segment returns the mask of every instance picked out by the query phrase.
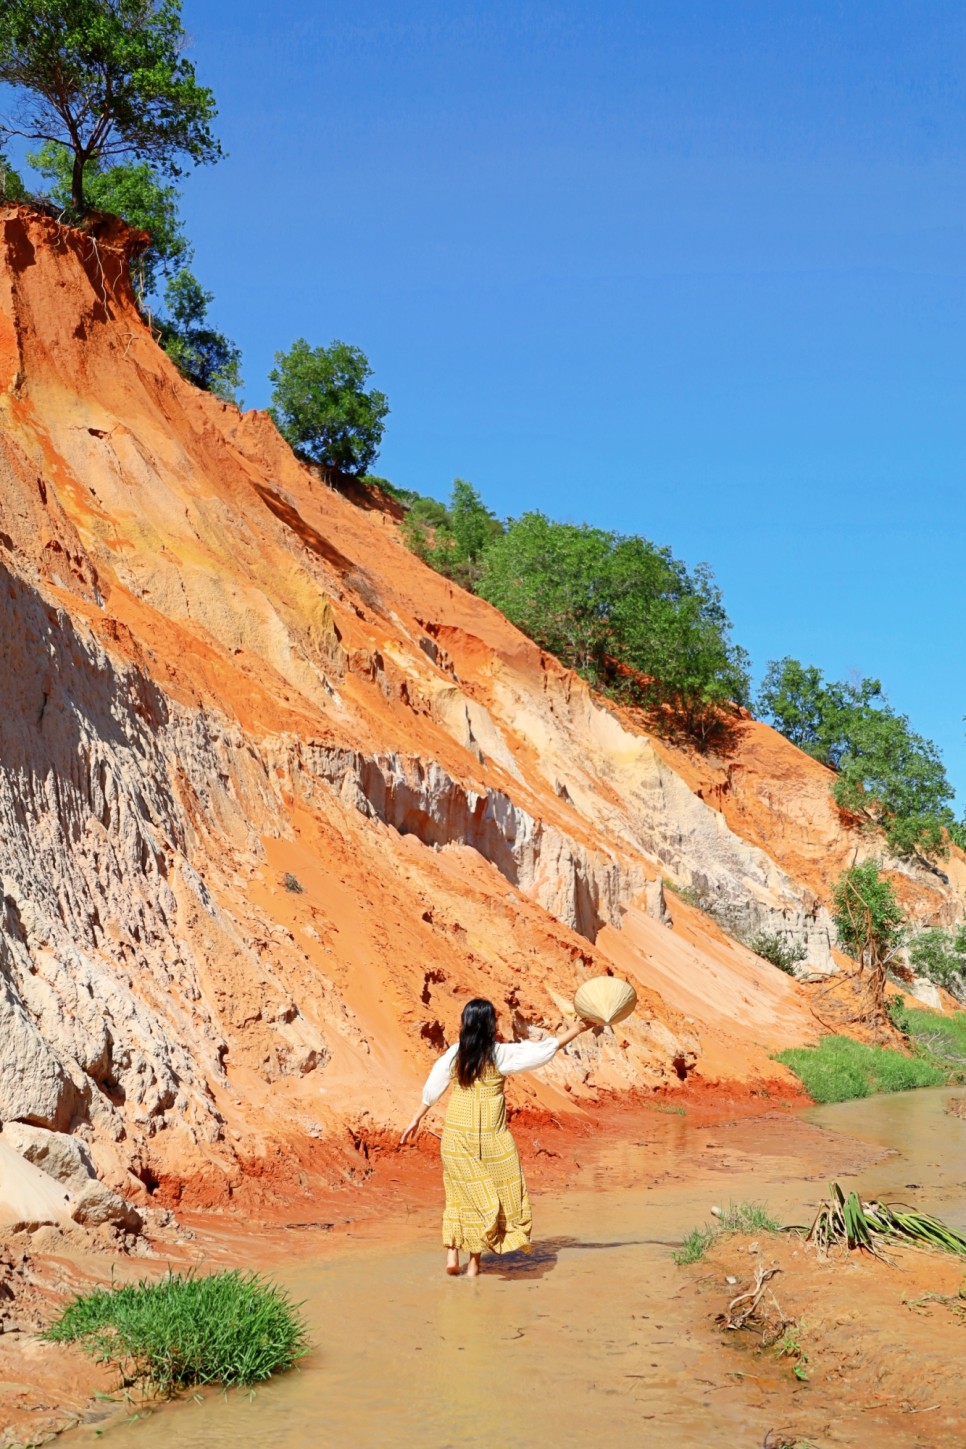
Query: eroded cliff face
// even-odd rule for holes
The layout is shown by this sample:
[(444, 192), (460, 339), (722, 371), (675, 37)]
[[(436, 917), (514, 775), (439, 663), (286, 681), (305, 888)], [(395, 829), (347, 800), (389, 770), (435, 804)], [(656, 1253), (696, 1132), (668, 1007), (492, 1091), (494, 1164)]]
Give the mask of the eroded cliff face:
[[(481, 992), (499, 1003), (507, 1036), (550, 1031), (580, 979), (613, 968), (635, 980), (643, 1008), (615, 1034), (581, 1042), (521, 1090), (546, 1110), (572, 1110), (601, 1091), (673, 1090), (685, 1079), (779, 1077), (767, 1053), (815, 1034), (801, 988), (660, 886), (663, 877), (711, 901), (736, 934), (789, 928), (807, 942), (811, 967), (832, 970), (826, 881), (858, 845), (830, 804), (820, 768), (761, 726), (747, 722), (727, 762), (696, 761), (650, 738), (639, 722), (599, 700), (487, 606), (423, 567), (401, 544), (393, 517), (335, 494), (296, 461), (265, 415), (238, 412), (185, 384), (139, 318), (126, 279), (123, 234), (93, 239), (12, 207), (0, 219), (0, 1120), (87, 1140), (99, 1175), (128, 1194), (223, 1202), (284, 1158), (291, 1173), (348, 1172), (368, 1134), (400, 1124), (435, 1053), (452, 1037), (464, 999)], [(950, 914), (963, 882), (913, 870), (906, 888), (922, 916)]]

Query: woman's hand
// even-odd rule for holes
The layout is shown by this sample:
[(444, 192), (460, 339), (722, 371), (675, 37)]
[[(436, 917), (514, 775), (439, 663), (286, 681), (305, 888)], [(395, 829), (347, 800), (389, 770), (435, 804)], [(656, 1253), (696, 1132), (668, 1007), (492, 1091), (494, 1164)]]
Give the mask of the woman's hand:
[(417, 1132), (421, 1122), (428, 1109), (425, 1107), (415, 1115), (410, 1123), (401, 1135), (399, 1146), (405, 1145)]
[(564, 1047), (585, 1031), (590, 1030), (595, 1028), (596, 1024), (590, 1021), (582, 1019), (571, 1026), (563, 1033), (558, 1038), (559, 1046)]

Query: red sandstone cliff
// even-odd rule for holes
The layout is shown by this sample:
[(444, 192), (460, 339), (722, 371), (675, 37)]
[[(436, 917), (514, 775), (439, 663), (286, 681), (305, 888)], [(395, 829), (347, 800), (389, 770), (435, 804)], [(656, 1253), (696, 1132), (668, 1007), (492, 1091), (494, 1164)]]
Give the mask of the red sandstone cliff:
[[(522, 1091), (558, 1113), (603, 1090), (675, 1089), (682, 1079), (779, 1077), (767, 1053), (815, 1034), (801, 988), (660, 887), (661, 876), (714, 898), (740, 933), (789, 925), (807, 942), (813, 967), (831, 965), (826, 883), (857, 846), (829, 801), (827, 773), (765, 727), (748, 722), (729, 760), (695, 760), (659, 742), (532, 645), (491, 608), (428, 570), (401, 544), (393, 518), (333, 493), (296, 461), (265, 415), (239, 412), (186, 385), (148, 334), (127, 286), (122, 239), (94, 240), (10, 207), (0, 217), (0, 1119), (89, 1142), (98, 1173), (132, 1197), (161, 1185), (167, 1196), (217, 1202), (259, 1174), (281, 1144), (294, 1171), (343, 1171), (370, 1132), (405, 1120), (413, 1094), (471, 992), (492, 995), (517, 1035), (552, 1029), (579, 979), (612, 967), (636, 981), (643, 1009), (615, 1034), (581, 1043)], [(922, 917), (948, 917), (966, 882), (959, 857), (949, 878), (908, 869), (902, 889)]]

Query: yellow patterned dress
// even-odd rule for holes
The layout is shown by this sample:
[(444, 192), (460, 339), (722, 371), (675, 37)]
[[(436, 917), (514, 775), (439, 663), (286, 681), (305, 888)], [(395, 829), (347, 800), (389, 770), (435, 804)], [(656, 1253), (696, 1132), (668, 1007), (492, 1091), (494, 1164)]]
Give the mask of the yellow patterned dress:
[(461, 1087), (452, 1075), (457, 1048), (451, 1048), (434, 1067), (423, 1095), (424, 1104), (434, 1102), (452, 1081), (441, 1146), (446, 1203), (442, 1225), (443, 1244), (476, 1254), (486, 1250), (500, 1254), (518, 1250), (529, 1251), (532, 1222), (529, 1199), (516, 1145), (506, 1125), (505, 1075), (544, 1065), (558, 1049), (555, 1038), (535, 1043), (499, 1044), (480, 1077), (468, 1088)]

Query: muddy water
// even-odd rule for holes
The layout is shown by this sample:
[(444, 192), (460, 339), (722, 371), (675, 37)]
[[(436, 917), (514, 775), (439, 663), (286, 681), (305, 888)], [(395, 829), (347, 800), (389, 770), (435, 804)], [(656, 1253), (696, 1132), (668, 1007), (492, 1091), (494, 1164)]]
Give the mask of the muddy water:
[(880, 1096), (811, 1110), (808, 1117), (826, 1130), (855, 1137), (881, 1148), (884, 1154), (876, 1164), (860, 1174), (856, 1183), (864, 1195), (879, 1195), (885, 1200), (915, 1202), (962, 1231), (966, 1231), (966, 1120), (945, 1111), (949, 1099), (963, 1096), (963, 1090), (935, 1089)]
[[(691, 1226), (706, 1220), (712, 1202), (764, 1198), (786, 1222), (807, 1217), (830, 1175), (865, 1192), (916, 1199), (966, 1227), (966, 1122), (943, 1111), (950, 1092), (937, 1090), (816, 1109), (797, 1120), (779, 1116), (703, 1130), (643, 1113), (641, 1131), (596, 1152), (566, 1194), (540, 1196), (535, 1207), (540, 1237), (532, 1257), (487, 1261), (481, 1280), (447, 1279), (442, 1273), (435, 1214), (419, 1212), (401, 1224), (394, 1253), (386, 1241), (358, 1241), (345, 1257), (303, 1261), (278, 1275), (305, 1301), (316, 1348), (300, 1369), (259, 1390), (253, 1398), (235, 1394), (182, 1403), (135, 1422), (99, 1420), (100, 1440), (115, 1449), (238, 1449), (239, 1444), (268, 1449), (410, 1449), (541, 1449), (550, 1445), (668, 1446), (685, 1449), (704, 1444), (759, 1445), (774, 1422), (776, 1385), (736, 1374), (733, 1355), (695, 1310), (687, 1277), (675, 1267), (669, 1250)], [(94, 1424), (65, 1437), (65, 1444), (94, 1443)]]

